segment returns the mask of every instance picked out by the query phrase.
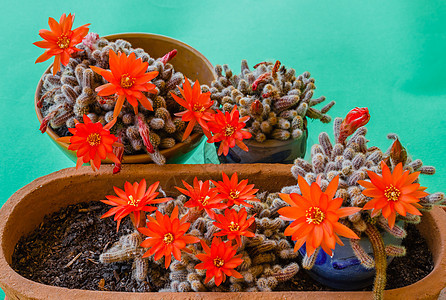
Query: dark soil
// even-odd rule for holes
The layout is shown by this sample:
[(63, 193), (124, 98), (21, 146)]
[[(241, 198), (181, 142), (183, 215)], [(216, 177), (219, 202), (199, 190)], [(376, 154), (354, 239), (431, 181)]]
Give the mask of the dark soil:
[[(157, 291), (148, 275), (148, 281), (138, 282), (131, 277), (132, 262), (105, 264), (99, 263), (99, 256), (105, 248), (108, 248), (123, 235), (131, 232), (131, 225), (128, 217), (124, 219), (117, 233), (116, 224), (112, 218), (100, 219), (101, 215), (111, 208), (100, 202), (91, 202), (70, 206), (45, 218), (41, 225), (29, 235), (21, 238), (15, 249), (12, 260), (12, 268), (23, 276), (34, 281), (49, 285), (80, 289), (137, 292)], [(386, 271), (388, 275), (387, 290), (411, 284), (421, 279), (431, 272), (433, 268), (433, 260), (426, 243), (414, 226), (407, 227), (408, 234), (403, 243), (407, 249), (406, 257), (395, 258)], [(316, 291), (332, 290), (317, 283), (301, 270), (290, 283), (277, 287), (281, 290)], [(159, 265), (151, 263), (152, 273), (163, 274), (161, 280), (165, 280), (168, 285), (168, 275), (166, 270)], [(67, 266), (76, 256), (77, 258), (71, 265)]]

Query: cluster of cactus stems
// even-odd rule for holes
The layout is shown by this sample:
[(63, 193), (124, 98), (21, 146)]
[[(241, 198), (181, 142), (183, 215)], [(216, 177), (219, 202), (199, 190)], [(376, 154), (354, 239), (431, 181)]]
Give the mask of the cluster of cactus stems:
[[(97, 66), (105, 69), (109, 69), (109, 50), (112, 49), (116, 53), (121, 52), (126, 54), (135, 53), (136, 58), (148, 63), (148, 71), (158, 71), (159, 75), (152, 81), (156, 86), (156, 93), (150, 93), (144, 92), (153, 106), (154, 111), (148, 111), (140, 103), (137, 116), (131, 105), (126, 101), (111, 132), (119, 137), (124, 146), (124, 154), (129, 155), (147, 152), (156, 164), (165, 164), (165, 158), (160, 154), (159, 150), (171, 148), (181, 141), (186, 125), (184, 121), (173, 115), (183, 109), (172, 98), (171, 93), (180, 94), (176, 86), (182, 86), (184, 79), (183, 74), (175, 71), (173, 66), (168, 62), (176, 55), (176, 50), (171, 51), (162, 58), (154, 59), (141, 48), (132, 48), (130, 43), (121, 39), (111, 42), (102, 37), (90, 45), (82, 43), (76, 46), (84, 51), (81, 51), (71, 57), (67, 66), (62, 66), (60, 71), (55, 75), (51, 73), (44, 74), (42, 78), (43, 83), (40, 98), (38, 105), (44, 118), (40, 129), (43, 133), (49, 125), (60, 136), (72, 135), (66, 129), (75, 127), (75, 119), (81, 122), (84, 113), (94, 122), (99, 122), (103, 125), (112, 121), (117, 96), (100, 97), (94, 89), (106, 83), (105, 79), (93, 71), (89, 66)], [(145, 130), (153, 149), (146, 149), (143, 132)], [(183, 142), (190, 143), (190, 138)]]
[(324, 123), (330, 123), (331, 117), (326, 114), (335, 103), (333, 100), (320, 109), (313, 108), (314, 106), (325, 101), (325, 96), (316, 99), (312, 99), (315, 87), (314, 78), (310, 78), (310, 73), (306, 72), (296, 77), (294, 69), (281, 66), (279, 60), (275, 63), (263, 62), (255, 66), (251, 71), (246, 60), (242, 60), (240, 75), (236, 75), (225, 65), (216, 65), (215, 70), (218, 78), (212, 82), (211, 87), (204, 86), (202, 91), (210, 91), (215, 106), (225, 112), (230, 112), (236, 105), (241, 116), (250, 116), (246, 128), (252, 135), (252, 139), (260, 143), (268, 139), (283, 140), (298, 139), (305, 133), (307, 122), (306, 117), (320, 120)]
[[(161, 286), (164, 281), (160, 280), (159, 291), (183, 292), (194, 291), (198, 292), (207, 291), (272, 291), (280, 284), (293, 278), (299, 270), (299, 266), (296, 262), (298, 253), (293, 251), (293, 246), (283, 233), (288, 223), (279, 218), (278, 209), (283, 206), (277, 193), (269, 193), (264, 192), (256, 194), (260, 202), (246, 201), (254, 207), (247, 208), (248, 217), (255, 216), (255, 236), (251, 238), (242, 237), (237, 253), (242, 255), (243, 262), (235, 269), (244, 277), (239, 279), (232, 276), (222, 284), (216, 287), (213, 279), (205, 284), (206, 270), (194, 269), (200, 261), (194, 255), (203, 251), (200, 243), (186, 245), (190, 253), (183, 252), (180, 261), (173, 260), (168, 270), (169, 278), (167, 286)], [(143, 281), (148, 280), (148, 274), (153, 285), (153, 278), (163, 278), (159, 266), (164, 266), (164, 258), (156, 261), (152, 257), (142, 258), (145, 249), (139, 246), (143, 237), (138, 232), (124, 236), (109, 249), (99, 256), (102, 263), (110, 263), (133, 260), (133, 276), (136, 280)], [(214, 225), (214, 220), (203, 210), (189, 215), (191, 225), (188, 234), (195, 236), (209, 244), (219, 228)], [(180, 218), (192, 211), (183, 205), (187, 199), (183, 194), (175, 199), (158, 205), (158, 210), (164, 214), (171, 214), (174, 208), (178, 208)], [(239, 210), (241, 206), (232, 206), (234, 210)], [(223, 213), (223, 210), (216, 209), (215, 213)]]
[[(418, 171), (422, 174), (431, 175), (435, 173), (435, 168), (431, 166), (424, 166), (420, 159), (411, 159), (395, 134), (389, 134), (388, 138), (394, 141), (387, 151), (383, 151), (377, 147), (368, 147), (366, 135), (367, 131), (366, 127), (359, 127), (347, 141), (340, 136), (342, 118), (334, 118), (334, 139), (338, 142), (332, 143), (327, 133), (323, 132), (319, 135), (319, 144), (312, 145), (311, 152), (311, 163), (300, 158), (296, 159), (291, 169), (293, 176), (297, 179), (300, 174), (310, 185), (320, 176), (322, 192), (326, 189), (329, 183), (334, 177), (339, 176), (339, 185), (335, 197), (343, 199), (343, 206), (362, 207), (372, 199), (362, 194), (364, 188), (356, 181), (360, 180), (369, 179), (367, 171), (371, 171), (379, 174), (382, 172), (380, 162), (384, 161), (392, 170), (399, 162), (403, 164), (403, 169), (411, 172)], [(350, 240), (353, 251), (364, 267), (377, 269), (374, 288), (374, 294), (378, 299), (382, 298), (382, 294), (386, 283), (386, 256), (405, 256), (405, 247), (398, 245), (385, 245), (382, 236), (383, 232), (387, 232), (397, 238), (402, 239), (407, 235), (404, 227), (404, 223), (419, 223), (421, 220), (420, 216), (409, 214), (405, 216), (397, 215), (397, 223), (391, 228), (385, 218), (381, 214), (371, 219), (370, 212), (363, 210), (349, 216), (342, 221), (360, 236), (367, 236), (372, 244), (374, 252), (374, 259), (358, 244), (357, 240)], [(419, 203), (422, 207), (421, 211), (428, 211), (435, 205), (441, 204), (444, 200), (444, 193), (438, 192), (421, 198)], [(282, 188), (282, 193), (301, 193), (299, 186), (295, 185)], [(314, 258), (304, 258), (304, 267), (310, 269), (314, 264)]]

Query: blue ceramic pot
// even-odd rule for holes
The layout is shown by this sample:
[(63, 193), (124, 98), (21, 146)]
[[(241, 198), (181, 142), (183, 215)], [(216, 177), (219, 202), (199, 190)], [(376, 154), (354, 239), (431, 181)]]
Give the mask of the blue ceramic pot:
[[(267, 140), (263, 143), (259, 143), (252, 139), (243, 141), (248, 147), (249, 151), (247, 152), (241, 149), (237, 146), (230, 148), (229, 152), (227, 156), (222, 155), (218, 157), (221, 164), (232, 163), (240, 163), (244, 164), (253, 163), (275, 163), (292, 164), (296, 158), (300, 157), (303, 158), (306, 152), (306, 145), (308, 133), (307, 128), (299, 139), (291, 139), (286, 141), (272, 140)], [(215, 143), (217, 151), (220, 143)]]
[[(340, 237), (345, 246), (336, 245), (332, 258), (321, 249), (317, 256), (315, 264), (311, 270), (305, 270), (312, 278), (325, 285), (332, 288), (342, 290), (358, 290), (373, 284), (375, 273), (375, 269), (367, 269), (361, 265), (360, 261), (356, 257), (351, 247), (348, 239)], [(359, 243), (368, 254), (373, 257), (373, 251), (371, 243), (367, 237), (360, 238)], [(401, 245), (401, 240), (386, 232), (383, 235), (384, 243), (387, 244)], [(305, 244), (299, 249), (299, 253), (304, 257), (306, 253)], [(388, 264), (392, 261), (391, 257), (386, 260)]]

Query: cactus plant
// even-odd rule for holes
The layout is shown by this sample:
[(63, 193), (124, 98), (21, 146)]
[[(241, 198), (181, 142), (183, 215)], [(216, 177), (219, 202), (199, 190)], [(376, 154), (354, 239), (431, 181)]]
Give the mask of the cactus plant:
[[(418, 183), (418, 173), (430, 175), (435, 173), (435, 167), (426, 166), (418, 159), (414, 160), (408, 156), (397, 135), (389, 133), (388, 138), (394, 141), (387, 151), (383, 151), (375, 146), (369, 147), (366, 137), (367, 129), (362, 127), (369, 119), (368, 110), (355, 108), (354, 118), (350, 112), (344, 120), (338, 117), (334, 121), (334, 135), (336, 143), (332, 143), (327, 133), (323, 132), (319, 136), (319, 144), (312, 145), (311, 154), (311, 163), (300, 158), (296, 159), (290, 171), (296, 179), (304, 178), (309, 185), (318, 181), (322, 191), (328, 188), (328, 182), (339, 176), (339, 183), (335, 197), (342, 199), (344, 207), (360, 207), (364, 209), (349, 216), (342, 222), (360, 236), (368, 236), (374, 250), (374, 258), (370, 257), (353, 238), (351, 244), (354, 253), (365, 268), (376, 268), (376, 275), (374, 287), (375, 298), (382, 299), (386, 278), (385, 270), (387, 265), (386, 256), (400, 256), (405, 254), (404, 247), (390, 244), (385, 246), (382, 237), (382, 232), (389, 232), (394, 238), (403, 239), (406, 234), (405, 230), (395, 223), (395, 219), (401, 223), (416, 223), (420, 221), (420, 212), (431, 209), (433, 205), (443, 204), (444, 200), (444, 193), (427, 194)], [(302, 185), (298, 185), (284, 187), (281, 193), (290, 194), (296, 193), (301, 194)], [(311, 258), (304, 258), (304, 263), (311, 268)], [(396, 181), (389, 185), (385, 183), (392, 179)], [(379, 192), (383, 188), (383, 197)], [(350, 134), (350, 139), (346, 140)]]
[(261, 143), (268, 139), (287, 140), (291, 138), (298, 139), (306, 129), (306, 118), (318, 119), (325, 123), (330, 123), (331, 117), (326, 114), (336, 102), (332, 101), (319, 110), (314, 108), (314, 106), (325, 101), (325, 96), (316, 99), (312, 99), (315, 87), (313, 78), (310, 78), (310, 72), (305, 72), (299, 76), (295, 76), (295, 69), (287, 68), (278, 61), (275, 64), (271, 62), (263, 62), (254, 66), (253, 72), (249, 69), (247, 61), (242, 59), (240, 75), (234, 75), (227, 65), (216, 65), (215, 70), (218, 78), (212, 82), (211, 86), (202, 86), (203, 90), (211, 92), (211, 99), (215, 101), (214, 108), (230, 112), (234, 106), (238, 107), (241, 117), (250, 116), (246, 128), (252, 134), (252, 138)]
[[(59, 71), (54, 74), (44, 74), (42, 78), (42, 86), (40, 98), (37, 104), (44, 119), (40, 130), (44, 133), (48, 125), (60, 136), (71, 136), (67, 129), (75, 126), (74, 119), (82, 121), (83, 115), (88, 115), (93, 122), (100, 122), (104, 125), (113, 119), (113, 111), (118, 100), (117, 95), (100, 96), (95, 89), (106, 83), (105, 79), (97, 73), (93, 72), (92, 68), (109, 69), (109, 53), (122, 53), (122, 55), (133, 55), (144, 63), (148, 63), (147, 72), (158, 72), (158, 76), (153, 79), (154, 91), (141, 93), (149, 99), (143, 107), (140, 103), (135, 109), (126, 101), (117, 117), (116, 125), (112, 129), (112, 133), (119, 134), (121, 141), (124, 145), (124, 155), (138, 154), (147, 152), (155, 163), (162, 164), (166, 161), (158, 150), (171, 148), (181, 141), (181, 137), (186, 129), (182, 122), (174, 114), (180, 112), (184, 109), (173, 100), (172, 95), (180, 95), (177, 85), (181, 87), (185, 79), (182, 73), (175, 71), (174, 66), (168, 62), (176, 55), (176, 49), (158, 59), (153, 58), (141, 48), (132, 48), (131, 44), (123, 40), (109, 41), (104, 38), (92, 38), (89, 34), (77, 47), (80, 51), (73, 54), (66, 65), (62, 65)], [(160, 141), (154, 144), (148, 143), (149, 139), (143, 134), (148, 132), (154, 138), (159, 137)], [(147, 110), (148, 106), (153, 106), (153, 111)], [(190, 142), (190, 138), (184, 142)], [(138, 109), (139, 113), (135, 114)]]

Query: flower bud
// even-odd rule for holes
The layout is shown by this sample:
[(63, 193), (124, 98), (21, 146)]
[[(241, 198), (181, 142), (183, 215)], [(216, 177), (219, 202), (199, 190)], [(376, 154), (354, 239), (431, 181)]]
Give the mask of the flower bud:
[(349, 112), (343, 121), (340, 127), (340, 131), (338, 141), (338, 143), (344, 143), (347, 137), (353, 134), (358, 128), (367, 124), (370, 119), (370, 115), (367, 107), (363, 107), (365, 108), (360, 108), (356, 107)]
[(138, 127), (139, 133), (142, 138), (144, 145), (146, 146), (147, 152), (152, 153), (156, 152), (155, 151), (153, 145), (151, 144), (149, 136), (150, 136), (150, 132), (149, 127), (148, 127), (146, 122), (144, 122), (143, 118), (142, 118), (138, 115), (137, 120), (138, 118)]

